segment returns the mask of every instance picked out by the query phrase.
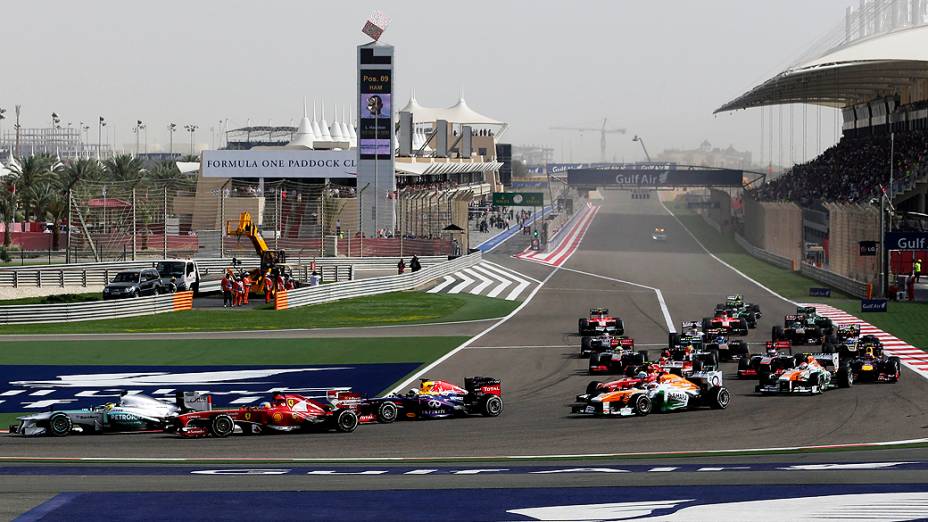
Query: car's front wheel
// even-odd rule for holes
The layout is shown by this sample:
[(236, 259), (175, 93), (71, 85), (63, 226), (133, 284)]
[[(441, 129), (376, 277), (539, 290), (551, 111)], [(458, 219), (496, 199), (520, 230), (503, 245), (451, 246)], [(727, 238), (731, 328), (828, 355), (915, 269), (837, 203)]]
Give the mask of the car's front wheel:
[(711, 398), (711, 407), (715, 409), (725, 409), (730, 404), (731, 398), (731, 393), (724, 387), (720, 387), (712, 392), (713, 394)]
[(214, 417), (210, 425), (210, 431), (213, 436), (220, 438), (228, 437), (230, 435), (234, 432), (235, 423), (229, 415), (222, 414)]
[(633, 409), (636, 414), (640, 416), (646, 416), (651, 412), (653, 404), (650, 398), (644, 393), (639, 393), (633, 400), (634, 405)]

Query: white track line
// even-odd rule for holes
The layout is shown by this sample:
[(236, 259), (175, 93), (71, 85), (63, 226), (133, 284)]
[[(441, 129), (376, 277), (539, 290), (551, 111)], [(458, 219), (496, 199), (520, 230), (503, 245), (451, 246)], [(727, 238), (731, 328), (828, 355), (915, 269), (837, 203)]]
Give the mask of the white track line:
[(676, 331), (672, 318), (663, 296), (661, 290), (657, 288), (612, 277), (602, 275), (569, 268), (561, 268), (564, 270), (591, 277), (598, 278), (637, 287), (651, 290), (655, 292), (657, 299), (669, 333), (675, 333)]
[(444, 276), (444, 280), (440, 283), (434, 287), (428, 290), (427, 293), (438, 293), (440, 292), (449, 285), (457, 280), (449, 275), (450, 276)]
[(485, 267), (489, 270), (515, 280), (517, 282), (517, 286), (504, 298), (507, 300), (514, 300), (531, 284), (528, 279), (524, 279), (522, 275), (516, 272), (508, 270), (503, 270), (490, 266)]
[[(393, 388), (389, 393), (398, 393), (420, 378), (420, 377), (472, 344), (512, 318), (528, 305), (539, 291), (562, 267), (557, 265), (530, 293), (522, 303), (518, 306), (509, 314), (476, 335), (424, 367), (420, 370), (415, 372), (408, 378)], [(578, 248), (567, 257), (561, 265), (565, 264)]]
[(462, 271), (481, 281), (479, 284), (469, 290), (468, 292), (474, 295), (479, 295), (487, 287), (493, 283), (493, 281), (489, 279), (474, 269), (476, 267), (472, 267)]
[(474, 280), (468, 277), (461, 272), (457, 272), (456, 275), (463, 280), (460, 283), (453, 287), (447, 292), (450, 294), (456, 294), (461, 292), (465, 288), (475, 282)]

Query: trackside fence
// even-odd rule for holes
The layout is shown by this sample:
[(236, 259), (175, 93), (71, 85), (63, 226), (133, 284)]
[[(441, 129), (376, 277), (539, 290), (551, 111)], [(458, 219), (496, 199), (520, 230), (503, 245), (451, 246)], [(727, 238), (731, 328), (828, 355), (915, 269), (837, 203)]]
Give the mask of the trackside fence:
[(738, 234), (735, 234), (735, 241), (751, 255), (754, 257), (784, 269), (793, 270), (792, 260), (772, 253), (753, 245), (744, 238)]
[[(78, 286), (83, 287), (105, 285), (120, 271), (131, 269), (151, 268), (157, 261), (148, 260), (129, 262), (40, 265), (0, 268), (0, 287), (59, 287)], [(383, 269), (395, 268), (399, 258), (372, 258), (322, 257), (314, 260), (317, 268), (327, 281), (344, 279), (353, 275), (353, 270), (360, 268)], [(201, 277), (220, 279), (223, 271), (231, 265), (231, 258), (209, 258), (205, 259), (192, 259), (199, 265)], [(447, 256), (425, 256), (420, 258), (421, 265), (426, 266), (447, 261)], [(255, 267), (261, 265), (257, 257), (252, 258), (238, 258), (242, 267)], [(304, 257), (299, 267), (299, 275), (309, 269), (308, 261)]]
[(116, 300), (80, 303), (69, 303), (42, 305), (10, 305), (0, 306), (0, 325), (69, 322), (109, 319), (157, 314), (192, 309), (193, 293), (188, 291), (164, 295)]
[(848, 278), (803, 262), (800, 266), (800, 272), (808, 277), (842, 291), (847, 294), (860, 298), (866, 298), (868, 293), (868, 284)]
[(275, 302), (275, 310), (281, 310), (345, 299), (413, 289), (423, 285), (437, 278), (446, 276), (479, 263), (483, 257), (480, 251), (439, 264), (428, 266), (417, 272), (409, 272), (399, 275), (371, 278), (278, 292)]

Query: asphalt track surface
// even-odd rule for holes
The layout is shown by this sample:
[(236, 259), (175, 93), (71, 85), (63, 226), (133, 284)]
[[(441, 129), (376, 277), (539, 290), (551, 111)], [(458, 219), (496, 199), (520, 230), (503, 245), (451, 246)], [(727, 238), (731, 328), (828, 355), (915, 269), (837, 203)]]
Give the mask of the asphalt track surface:
[[(0, 436), (0, 457), (79, 457), (231, 459), (238, 458), (313, 458), (478, 457), (490, 463), (502, 456), (516, 456), (717, 450), (836, 444), (918, 439), (928, 434), (928, 382), (907, 370), (898, 384), (862, 385), (828, 392), (820, 396), (761, 397), (753, 395), (754, 382), (734, 378), (735, 364), (724, 365), (733, 400), (726, 411), (704, 410), (636, 418), (577, 418), (569, 416), (567, 405), (590, 381), (584, 360), (577, 357), (576, 320), (592, 306), (606, 306), (625, 320), (627, 333), (643, 345), (663, 346), (667, 338), (665, 320), (653, 291), (603, 278), (618, 279), (661, 289), (673, 322), (702, 319), (727, 294), (740, 293), (760, 306), (765, 315), (747, 340), (760, 343), (794, 306), (766, 292), (709, 256), (655, 200), (631, 200), (628, 193), (609, 192), (578, 251), (561, 270), (511, 259), (512, 248), (499, 248), (487, 258), (546, 282), (530, 302), (515, 315), (433, 369), (427, 376), (459, 381), (470, 375), (489, 375), (501, 378), (506, 409), (500, 417), (361, 426), (354, 434), (320, 434), (185, 440), (162, 434), (146, 434), (27, 439)], [(507, 476), (476, 476), (460, 482), (438, 477), (299, 477), (223, 477), (193, 478), (135, 477), (127, 481), (116, 474), (77, 481), (72, 477), (0, 477), (1, 504), (24, 509), (57, 491), (88, 488), (92, 490), (250, 489), (492, 487), (518, 487), (597, 484), (622, 485), (633, 479), (596, 474), (525, 481)], [(732, 472), (725, 476), (679, 474), (662, 478), (635, 478), (637, 484), (665, 481), (669, 483), (763, 483), (772, 479), (761, 472), (743, 476)], [(928, 460), (925, 448), (821, 454), (812, 460)], [(861, 471), (842, 473), (839, 481), (880, 482), (928, 482), (925, 471)], [(833, 482), (837, 476), (813, 472), (787, 479), (811, 483)], [(653, 242), (649, 234), (659, 225), (668, 230), (669, 242)], [(752, 461), (762, 457), (711, 457), (701, 462)], [(778, 456), (793, 461), (811, 457)], [(480, 323), (479, 331), (495, 323)], [(431, 336), (442, 330), (432, 326)]]

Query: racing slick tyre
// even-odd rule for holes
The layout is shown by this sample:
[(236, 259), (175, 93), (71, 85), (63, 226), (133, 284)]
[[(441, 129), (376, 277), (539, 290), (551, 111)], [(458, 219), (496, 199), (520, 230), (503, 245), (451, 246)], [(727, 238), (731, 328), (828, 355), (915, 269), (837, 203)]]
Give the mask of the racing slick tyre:
[(731, 393), (724, 387), (718, 387), (710, 392), (710, 406), (714, 409), (725, 409), (731, 403)]
[(48, 433), (53, 436), (58, 437), (68, 436), (72, 428), (72, 422), (69, 416), (65, 413), (58, 412), (52, 415), (48, 421)]
[(680, 334), (676, 332), (672, 333), (669, 333), (668, 338), (668, 348), (672, 348), (679, 344), (680, 340)]
[(738, 320), (737, 325), (733, 330), (733, 333), (737, 332), (738, 334), (743, 335), (748, 335), (749, 331), (749, 327), (747, 321), (743, 318)]
[(591, 395), (597, 395), (599, 385), (601, 384), (601, 381), (592, 381), (587, 385), (586, 390), (586, 394)]
[(836, 374), (837, 383), (839, 388), (849, 388), (853, 386), (854, 380), (854, 374), (849, 365), (845, 362), (841, 362)]
[(746, 357), (743, 356), (738, 362), (738, 370), (740, 376), (740, 372), (750, 369), (750, 360)]
[(752, 304), (748, 305), (748, 310), (759, 316), (760, 312), (760, 310), (759, 305), (755, 304)]
[(582, 336), (584, 335), (584, 333), (588, 328), (588, 319), (582, 318), (581, 317), (578, 321), (578, 334)]
[(637, 352), (640, 358), (642, 365), (646, 364), (649, 360), (649, 355), (647, 351), (648, 350), (640, 350)]
[(729, 358), (736, 356), (742, 358), (748, 357), (749, 352), (748, 347), (746, 342), (742, 341), (734, 341), (729, 344)]
[(260, 424), (252, 423), (247, 423), (242, 426), (242, 431), (243, 435), (258, 435), (262, 433), (263, 429)]
[(355, 431), (359, 424), (359, 419), (357, 415), (354, 411), (346, 409), (341, 409), (335, 415), (335, 428), (337, 432), (348, 433)]
[(583, 357), (585, 352), (588, 356), (592, 350), (592, 338), (584, 335), (581, 339), (581, 344), (580, 357)]
[(826, 340), (822, 346), (822, 351), (823, 353), (830, 354), (835, 353), (835, 347), (831, 342)]
[(501, 397), (494, 395), (489, 395), (482, 401), (480, 409), (482, 415), (490, 417), (495, 417), (500, 415), (503, 409), (503, 403)]
[(783, 327), (779, 326), (773, 326), (771, 336), (773, 342), (784, 339)]
[(893, 383), (898, 382), (901, 375), (901, 362), (899, 357), (894, 356), (889, 358), (888, 362), (890, 366), (889, 377), (889, 382)]
[(398, 409), (395, 403), (391, 401), (382, 402), (377, 409), (376, 415), (378, 423), (389, 424), (395, 422), (398, 416)]
[(653, 404), (650, 398), (644, 393), (640, 393), (632, 400), (634, 401), (633, 408), (634, 413), (640, 416), (646, 416), (651, 412)]
[(233, 420), (229, 415), (221, 414), (214, 417), (210, 423), (210, 432), (214, 437), (221, 438), (228, 437), (234, 432), (235, 424)]
[(701, 324), (701, 328), (703, 332), (704, 332), (710, 328), (711, 324), (711, 318), (703, 318)]

